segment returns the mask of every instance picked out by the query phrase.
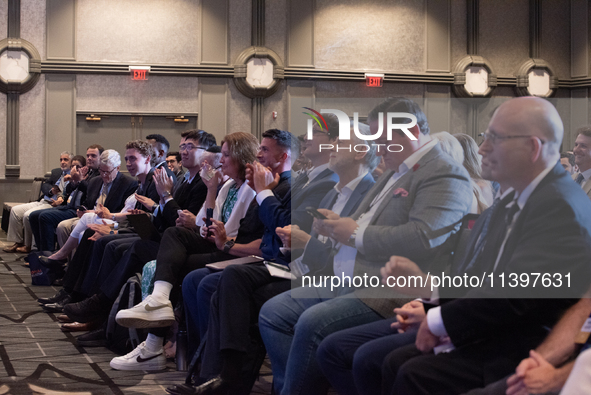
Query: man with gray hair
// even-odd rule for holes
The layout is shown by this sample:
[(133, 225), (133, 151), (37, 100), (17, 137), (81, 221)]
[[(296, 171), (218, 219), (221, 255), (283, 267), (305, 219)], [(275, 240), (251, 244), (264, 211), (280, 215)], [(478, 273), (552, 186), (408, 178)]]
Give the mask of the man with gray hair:
[(70, 167), (72, 154), (64, 150), (60, 155), (60, 168), (53, 169), (49, 178), (41, 187), (43, 197), (38, 201), (16, 206), (11, 210), (7, 237), (7, 241), (14, 242), (14, 245), (3, 249), (3, 251), (7, 252), (30, 253), (33, 242), (33, 236), (29, 221), (29, 217), (32, 212), (59, 206), (63, 201), (61, 195), (68, 183), (66, 177), (70, 172)]
[(60, 222), (57, 229), (58, 241), (62, 246), (81, 216), (88, 211), (92, 211), (98, 203), (108, 208), (110, 212), (120, 212), (128, 196), (135, 192), (137, 188), (137, 181), (128, 176), (120, 173), (121, 158), (117, 151), (110, 149), (104, 151), (100, 156), (98, 168), (100, 177), (95, 177), (89, 181), (87, 190), (86, 199), (82, 205), (82, 209), (77, 211), (77, 217)]

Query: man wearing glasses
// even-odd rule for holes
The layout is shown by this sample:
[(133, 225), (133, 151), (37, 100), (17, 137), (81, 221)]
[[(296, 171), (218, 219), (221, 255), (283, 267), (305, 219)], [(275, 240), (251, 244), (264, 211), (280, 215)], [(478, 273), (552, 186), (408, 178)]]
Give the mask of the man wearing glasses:
[(120, 155), (114, 150), (105, 150), (100, 156), (98, 168), (99, 177), (95, 177), (89, 181), (87, 190), (86, 199), (77, 213), (77, 218), (70, 219), (60, 222), (57, 229), (58, 237), (58, 241), (65, 240), (82, 215), (89, 210), (93, 210), (96, 204), (101, 204), (106, 207), (112, 212), (117, 212), (121, 211), (128, 196), (135, 192), (137, 188), (137, 181), (130, 177), (119, 172), (121, 161)]

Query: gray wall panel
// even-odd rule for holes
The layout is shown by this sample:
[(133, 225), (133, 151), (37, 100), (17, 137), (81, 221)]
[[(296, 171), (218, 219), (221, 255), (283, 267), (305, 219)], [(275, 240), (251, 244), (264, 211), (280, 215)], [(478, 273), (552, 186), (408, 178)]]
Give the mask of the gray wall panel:
[(394, 2), (383, 0), (369, 0), (361, 3), (355, 0), (316, 0), (317, 5), (314, 22), (314, 40), (315, 64), (317, 68), (339, 69), (394, 70), (404, 72), (423, 72), (425, 68), (425, 28), (424, 1), (414, 0), (401, 0)]
[(0, 94), (0, 177), (4, 177), (5, 166), (6, 162), (6, 128), (7, 100), (7, 96), (4, 94)]
[(228, 64), (228, 0), (202, 0), (201, 3), (201, 63), (206, 64)]
[(48, 170), (59, 167), (59, 156), (57, 156), (50, 162), (50, 168), (45, 168), (45, 77), (43, 74), (39, 81), (32, 90), (20, 96), (19, 135), (19, 151), (20, 173), (20, 177), (35, 177), (42, 176)]
[(571, 52), (569, 43), (571, 34), (570, 11), (570, 7), (565, 6), (565, 1), (561, 0), (545, 0), (541, 2), (542, 8), (542, 19), (541, 24), (542, 28), (541, 35), (541, 58), (548, 61), (553, 68), (559, 78), (570, 78), (570, 72)]
[(75, 151), (76, 144), (75, 139), (75, 108), (76, 86), (76, 76), (72, 75), (46, 75), (45, 98), (46, 105), (45, 142), (46, 147), (45, 158), (45, 169), (49, 170), (55, 167), (55, 158), (59, 158), (60, 153), (66, 150), (77, 153), (83, 154), (82, 150)]
[(315, 45), (315, 27), (314, 18), (315, 20), (314, 0), (287, 0), (288, 12), (288, 24), (287, 65), (294, 67), (314, 67), (315, 61), (314, 57)]
[(429, 123), (431, 133), (436, 133), (442, 131), (446, 131), (452, 133), (451, 128), (451, 107), (450, 88), (446, 86), (425, 86), (425, 114)]
[(201, 78), (199, 86), (199, 100), (200, 106), (198, 124), (200, 128), (214, 135), (219, 143), (228, 132), (227, 128), (228, 110), (228, 93), (227, 81), (220, 79), (211, 79)]
[(77, 81), (77, 111), (84, 111), (105, 112), (112, 111), (173, 113), (193, 113), (198, 111), (198, 79), (189, 77), (175, 77), (151, 76), (145, 81), (133, 81), (131, 76), (85, 75), (79, 75)]
[(450, 37), (450, 21), (451, 5), (449, 0), (427, 0), (426, 3), (426, 67), (426, 71), (438, 71), (449, 72), (451, 67), (450, 62), (450, 54), (451, 50)]
[(108, 61), (133, 62), (156, 64), (197, 64), (198, 60), (200, 37), (199, 2), (182, 0), (116, 0), (77, 0), (77, 60), (82, 61)]
[(227, 121), (227, 129), (228, 133), (239, 132), (251, 133), (252, 129), (251, 124), (252, 100), (240, 93), (233, 82), (229, 80), (228, 85), (228, 96), (229, 94), (227, 113), (228, 114)]
[(512, 75), (520, 64), (529, 57), (529, 0), (480, 0), (479, 17), (480, 30), (479, 39), (479, 55), (483, 56), (491, 62), (494, 70), (499, 75)]
[(54, 59), (75, 60), (76, 54), (75, 52), (76, 48), (75, 36), (76, 30), (76, 0), (52, 0), (47, 2), (47, 14), (46, 18), (47, 28), (47, 59)]
[(451, 39), (451, 62), (452, 66), (460, 59), (466, 55), (467, 37), (467, 24), (466, 19), (467, 15), (466, 10), (466, 0), (453, 0), (451, 3), (451, 29), (450, 33)]
[(315, 92), (313, 84), (306, 82), (301, 82), (297, 83), (290, 83), (287, 88), (288, 107), (289, 111), (288, 118), (289, 131), (296, 136), (306, 133), (308, 116), (304, 114), (302, 107), (309, 107), (317, 110), (315, 103)]
[(287, 0), (275, 0), (265, 2), (266, 9), (265, 16), (265, 45), (277, 53), (284, 62), (286, 58), (286, 43), (288, 26), (287, 28), (288, 18), (286, 8), (289, 3)]
[(589, 6), (587, 0), (571, 0), (571, 77), (587, 77), (589, 74), (589, 27), (588, 21), (589, 13)]
[(243, 50), (251, 45), (251, 27), (252, 5), (252, 1), (234, 0), (229, 0), (229, 35), (230, 33), (228, 46), (229, 44), (230, 57), (228, 61), (232, 64)]
[(3, 1), (1, 2), (0, 3), (0, 39), (2, 39), (7, 38), (8, 20), (8, 1)]
[[(46, 0), (21, 0), (21, 38), (22, 38), (32, 43), (38, 51), (42, 59), (45, 59), (45, 45), (46, 41), (45, 37), (46, 33)], [(21, 167), (21, 176), (23, 175)]]
[[(275, 128), (283, 130), (289, 130), (288, 126), (287, 93), (286, 84), (284, 81), (279, 89), (279, 90), (269, 97), (265, 99), (264, 104), (263, 116), (264, 122), (264, 130)], [(277, 111), (277, 118), (273, 119), (272, 111)]]

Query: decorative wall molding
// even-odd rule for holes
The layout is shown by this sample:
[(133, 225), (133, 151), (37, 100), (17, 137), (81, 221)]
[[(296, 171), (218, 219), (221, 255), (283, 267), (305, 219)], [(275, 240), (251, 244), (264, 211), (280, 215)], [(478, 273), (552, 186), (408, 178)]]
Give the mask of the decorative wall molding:
[(24, 52), (29, 57), (29, 74), (23, 81), (16, 81), (6, 80), (0, 76), (0, 92), (7, 93), (23, 93), (27, 92), (33, 88), (40, 78), (41, 68), (40, 64), (41, 62), (40, 55), (36, 48), (31, 43), (26, 40), (17, 38), (7, 38), (0, 41), (0, 54), (6, 51)]
[(516, 93), (520, 96), (526, 96), (532, 94), (529, 89), (529, 79), (528, 74), (533, 69), (545, 69), (549, 76), (549, 92), (541, 97), (549, 97), (555, 94), (556, 90), (559, 86), (558, 79), (553, 69), (549, 64), (549, 63), (542, 59), (538, 59), (530, 58), (520, 65), (516, 73), (516, 83), (515, 87)]
[[(116, 75), (129, 74), (129, 63), (89, 62), (54, 61), (40, 61), (41, 73), (82, 74), (97, 74)], [(235, 76), (235, 66), (211, 65), (151, 65), (150, 75), (181, 76), (208, 77), (216, 77), (231, 78)], [(317, 80), (364, 81), (366, 71), (362, 70), (356, 71), (292, 67), (284, 67), (284, 79)], [(386, 71), (372, 71), (385, 75), (384, 82), (393, 82), (454, 85), (454, 73), (406, 73)], [(568, 89), (586, 87), (591, 87), (591, 78), (558, 79), (558, 87)], [(498, 75), (497, 80), (497, 86), (516, 86), (517, 82), (516, 76), (506, 75)]]

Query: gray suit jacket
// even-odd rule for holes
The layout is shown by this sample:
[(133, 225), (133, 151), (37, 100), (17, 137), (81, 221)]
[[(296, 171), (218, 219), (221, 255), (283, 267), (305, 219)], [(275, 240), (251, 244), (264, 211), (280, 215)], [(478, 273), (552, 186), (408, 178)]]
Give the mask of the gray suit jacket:
[[(417, 164), (397, 181), (391, 193), (384, 198), (363, 235), (364, 253), (357, 252), (354, 275), (359, 276), (376, 276), (381, 279), (380, 270), (392, 255), (407, 257), (418, 264), (422, 269), (426, 269), (440, 251), (444, 249), (443, 245), (452, 233), (458, 230), (463, 216), (469, 212), (473, 195), (467, 171), (459, 164), (441, 150), (438, 144), (419, 160)], [(396, 294), (392, 289), (379, 287), (357, 289), (355, 293), (366, 305), (385, 317), (393, 316), (392, 309), (409, 301), (408, 297)], [(356, 219), (362, 214), (368, 211), (373, 200), (381, 191), (393, 174), (393, 170), (383, 174), (367, 195), (351, 218)], [(394, 196), (394, 192), (400, 188), (408, 192), (408, 196)]]

